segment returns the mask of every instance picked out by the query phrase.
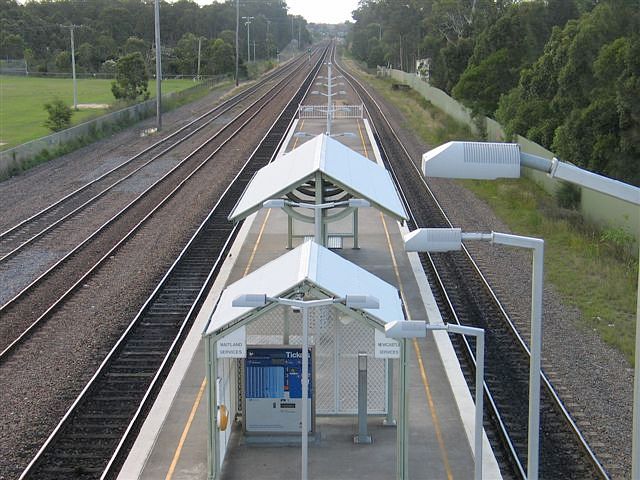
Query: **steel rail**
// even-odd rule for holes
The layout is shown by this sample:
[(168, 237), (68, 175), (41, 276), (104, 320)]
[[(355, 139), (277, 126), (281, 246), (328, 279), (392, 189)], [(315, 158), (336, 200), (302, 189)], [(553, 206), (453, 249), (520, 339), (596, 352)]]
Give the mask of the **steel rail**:
[[(270, 103), (267, 99), (251, 117), (247, 119), (213, 152), (209, 155), (165, 197), (130, 230), (91, 267), (33, 322), (17, 337), (6, 347), (0, 353), (0, 364), (5, 361), (12, 351), (33, 334), (64, 301), (72, 293), (101, 265), (118, 249), (167, 201), (199, 170), (207, 163), (253, 119), (255, 115)], [(147, 189), (137, 198), (132, 201), (71, 251), (4, 305), (0, 309), (0, 314), (10, 306), (17, 302), (32, 289), (41, 282), (55, 269), (104, 231), (108, 227), (120, 218), (149, 192), (170, 175), (184, 163), (194, 156), (198, 151), (224, 131), (232, 126), (234, 121), (249, 111), (269, 94), (273, 94), (269, 99), (273, 98), (281, 93), (287, 86), (288, 78), (284, 78), (271, 89), (239, 114), (212, 137), (196, 149), (164, 176)], [(303, 69), (306, 65), (302, 63), (298, 69)]]
[[(419, 178), (425, 191), (449, 227), (453, 226), (451, 222), (426, 182), (422, 174), (413, 161), (410, 155), (400, 140), (398, 135), (376, 100), (369, 93), (362, 83), (334, 61), (338, 68), (355, 91), (360, 94), (353, 84), (358, 85), (360, 91), (367, 95), (370, 104), (374, 106), (376, 112), (385, 123), (385, 127), (392, 135), (393, 139), (401, 149), (409, 163), (414, 169), (415, 177)], [(541, 371), (541, 377), (544, 388), (551, 398), (557, 411), (563, 416), (565, 421), (569, 426), (587, 457), (602, 479), (609, 479), (608, 474), (588, 444), (546, 375)], [(463, 244), (463, 252), (466, 258), (482, 282), (484, 288), (497, 308), (501, 313), (505, 322), (519, 347), (526, 355), (530, 356), (529, 349), (486, 278), (466, 247)], [(526, 478), (525, 470), (511, 439), (505, 424), (499, 413), (497, 406), (485, 381), (484, 390), (486, 395), (494, 418), (506, 447), (509, 451), (519, 474), (522, 478)], [(447, 293), (442, 279), (431, 254), (424, 255), (432, 267), (437, 286), (441, 292), (454, 319), (459, 320), (452, 301)], [(391, 163), (391, 157), (387, 155), (387, 162), (406, 207), (416, 228), (419, 225), (403, 190), (400, 182)], [(475, 358), (470, 344), (467, 339), (462, 337), (466, 351), (475, 369)], [(381, 148), (386, 152), (383, 143), (379, 141)], [(376, 131), (378, 139), (382, 140), (382, 136)], [(369, 111), (365, 103), (365, 108)]]
[[(141, 325), (144, 315), (153, 301), (160, 296), (163, 288), (173, 273), (188, 256), (188, 252), (192, 249), (216, 214), (225, 220), (231, 232), (224, 241), (224, 245), (209, 270), (207, 277), (190, 307), (178, 331), (154, 376), (137, 405), (134, 415), (130, 418), (125, 431), (109, 458), (105, 458), (105, 467), (91, 477), (96, 478), (99, 473), (101, 478), (111, 478), (116, 474), (131, 438), (136, 433), (145, 415), (148, 405), (153, 400), (163, 381), (176, 353), (197, 311), (197, 307), (201, 305), (227, 253), (228, 248), (238, 229), (240, 224), (233, 225), (226, 221), (227, 211), (219, 212), (224, 202), (227, 209), (235, 203), (235, 198), (227, 198), (233, 188), (238, 196), (252, 176), (250, 171), (259, 151), (263, 147), (273, 151), (268, 157), (267, 162), (271, 160), (278, 150), (283, 139), (282, 132), (278, 131), (280, 121), (284, 119), (290, 124), (295, 115), (299, 93), (303, 90), (308, 91), (321, 63), (319, 60), (307, 77), (299, 91), (298, 95), (294, 97), (280, 115), (272, 128), (227, 188), (219, 200), (145, 303), (108, 355), (59, 423), (21, 475), (19, 479), (36, 478), (50, 478), (37, 470), (47, 454), (48, 449), (54, 446), (56, 440), (64, 434), (64, 429), (87, 401), (86, 397), (92, 394), (99, 387), (98, 382), (112, 364), (135, 328)], [(274, 136), (280, 141), (274, 143), (270, 139)], [(288, 121), (285, 112), (289, 116)]]
[[(36, 213), (0, 234), (0, 249), (3, 242), (10, 241), (16, 234), (18, 230), (29, 229), (36, 225), (38, 221), (50, 213), (54, 214), (56, 209), (63, 209), (67, 203), (71, 203), (78, 198), (80, 194), (108, 177), (112, 176), (153, 150), (163, 145), (180, 134), (186, 134), (125, 175), (118, 178), (98, 192), (73, 208), (61, 217), (54, 218), (53, 222), (44, 225), (42, 229), (23, 240), (19, 238), (17, 246), (10, 246), (11, 250), (0, 254), (0, 263), (8, 259), (55, 227), (97, 200), (121, 183), (128, 179), (150, 164), (180, 145), (246, 99), (273, 80), (290, 73), (298, 64), (302, 64), (301, 57), (274, 72), (249, 88), (235, 95), (228, 100), (201, 115), (164, 138), (147, 147), (137, 154), (73, 191)], [(185, 132), (187, 130), (195, 126), (193, 130)], [(202, 120), (206, 120), (198, 125)]]

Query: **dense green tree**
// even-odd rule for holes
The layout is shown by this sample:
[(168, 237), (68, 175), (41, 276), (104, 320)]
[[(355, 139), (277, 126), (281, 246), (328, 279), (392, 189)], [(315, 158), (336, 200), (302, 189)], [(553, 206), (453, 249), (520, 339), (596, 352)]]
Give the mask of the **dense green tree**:
[(545, 2), (536, 1), (524, 3), (514, 4), (505, 9), (501, 16), (479, 34), (467, 66), (458, 83), (452, 90), (455, 96), (473, 109), (476, 114), (493, 115), (498, 105), (499, 98), (517, 85), (520, 70), (530, 65), (539, 57), (550, 34), (553, 23), (570, 14), (570, 10), (561, 15), (551, 15)]
[(4, 58), (17, 59), (22, 58), (25, 45), (23, 40), (21, 36), (17, 34), (6, 33), (0, 32), (0, 56)]
[(513, 66), (513, 61), (510, 52), (506, 47), (493, 53), (478, 65), (467, 68), (456, 85), (453, 89), (453, 95), (464, 102), (476, 114), (488, 115), (494, 112), (501, 94), (505, 91), (505, 85), (513, 85), (518, 81), (519, 68)]
[[(154, 39), (154, 14), (153, 3), (146, 0), (99, 0), (83, 1), (61, 0), (33, 0), (19, 3), (14, 0), (0, 0), (0, 56), (20, 59), (26, 47), (32, 52), (30, 71), (45, 70), (55, 63), (57, 53), (70, 49), (69, 29), (59, 27), (63, 24), (73, 24), (81, 26), (75, 30), (76, 46), (87, 44), (93, 47), (92, 55), (85, 55), (77, 64), (87, 70), (97, 70), (107, 61), (138, 50), (149, 63)], [(163, 53), (168, 55), (163, 64), (166, 68), (175, 68), (171, 60), (175, 59), (183, 71), (192, 59), (176, 59), (171, 57), (171, 53), (186, 34), (202, 37), (208, 41), (222, 38), (224, 42), (235, 47), (235, 1), (214, 2), (209, 5), (201, 6), (190, 0), (182, 0), (175, 2), (161, 2), (160, 13)], [(256, 40), (256, 54), (259, 59), (274, 55), (277, 48), (281, 50), (294, 39), (298, 40), (298, 25), (303, 48), (311, 41), (306, 22), (302, 17), (288, 15), (285, 1), (241, 2), (240, 15), (254, 17), (252, 28), (252, 41)], [(247, 55), (246, 31), (242, 24), (239, 38), (241, 55)], [(137, 39), (133, 44), (131, 38)]]
[(148, 75), (145, 63), (142, 56), (139, 52), (135, 52), (118, 59), (116, 67), (116, 77), (112, 84), (112, 93), (116, 99), (135, 100), (139, 98), (147, 99), (149, 97), (148, 84)]
[(640, 166), (638, 160), (640, 152), (640, 83), (640, 70), (638, 34), (640, 30), (640, 11), (623, 0), (612, 0), (597, 5), (593, 10), (582, 15), (579, 20), (570, 20), (564, 28), (554, 30), (543, 54), (531, 68), (522, 71), (517, 88), (502, 98), (496, 116), (509, 133), (519, 133), (551, 149), (564, 159), (583, 167), (636, 184), (640, 184)]
[(223, 41), (222, 39), (217, 39), (208, 46), (208, 52), (210, 60), (210, 72), (213, 74), (221, 74), (233, 72), (235, 68), (235, 53), (232, 45)]
[(130, 36), (126, 41), (124, 45), (124, 54), (130, 54), (136, 52), (141, 53), (145, 57), (150, 50), (148, 45), (145, 41), (140, 38), (134, 36)]
[(70, 72), (72, 67), (71, 66), (71, 53), (67, 51), (60, 51), (55, 57), (54, 63), (57, 71), (62, 72)]
[(96, 55), (94, 48), (90, 43), (84, 41), (78, 48), (76, 55), (77, 63), (82, 67), (88, 71), (96, 71), (99, 67), (99, 60)]
[(192, 33), (185, 33), (178, 42), (176, 47), (173, 52), (172, 58), (170, 64), (170, 70), (174, 73), (185, 75), (195, 75), (197, 67), (198, 47), (198, 38)]

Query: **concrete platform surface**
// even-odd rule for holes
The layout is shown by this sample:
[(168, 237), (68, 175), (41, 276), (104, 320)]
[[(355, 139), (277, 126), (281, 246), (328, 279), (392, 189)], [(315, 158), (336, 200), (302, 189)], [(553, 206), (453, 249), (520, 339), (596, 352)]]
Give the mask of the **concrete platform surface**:
[[(201, 332), (225, 284), (230, 283), (286, 252), (286, 215), (281, 210), (263, 210), (247, 219), (162, 391), (147, 420), (118, 478), (127, 480), (140, 479), (207, 479), (207, 417), (205, 401), (205, 364)], [(409, 342), (409, 477), (413, 479), (472, 479), (474, 464), (471, 442), (473, 435), (473, 404), (446, 334)], [(357, 418), (353, 416), (317, 416), (317, 439), (309, 445), (309, 478), (331, 480), (373, 479), (388, 480), (396, 477), (396, 428), (382, 425), (383, 417), (369, 416), (367, 425), (375, 441), (370, 445), (355, 445), (352, 438), (357, 431)], [(410, 318), (441, 321), (416, 255), (404, 253), (400, 224), (372, 209), (364, 209), (359, 215), (360, 250), (353, 250), (349, 239), (335, 252), (399, 288)], [(257, 445), (246, 441), (238, 424), (234, 424), (230, 442), (222, 466), (221, 479), (226, 480), (300, 478), (300, 446), (296, 444), (284, 445)], [(350, 147), (374, 161), (376, 157), (365, 120), (341, 120), (332, 127), (333, 132), (354, 132), (355, 136), (338, 138)], [(483, 460), (484, 479), (502, 478), (485, 436)], [(314, 134), (324, 131), (324, 120), (306, 120), (297, 124), (297, 129)], [(300, 145), (306, 137), (290, 137), (287, 150)], [(302, 241), (296, 238), (294, 246)]]

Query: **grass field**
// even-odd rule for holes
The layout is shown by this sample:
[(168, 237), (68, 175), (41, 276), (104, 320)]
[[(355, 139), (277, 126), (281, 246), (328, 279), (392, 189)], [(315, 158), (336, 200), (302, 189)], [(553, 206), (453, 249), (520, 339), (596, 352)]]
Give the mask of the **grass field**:
[[(515, 233), (543, 238), (545, 242), (545, 281), (552, 284), (565, 303), (580, 309), (583, 321), (582, 328), (595, 330), (605, 341), (622, 352), (632, 365), (634, 361), (635, 315), (638, 274), (638, 259), (626, 248), (622, 248), (608, 231), (603, 232), (585, 223), (578, 213), (561, 209), (553, 198), (531, 181), (525, 178), (513, 180), (483, 181), (461, 181), (464, 185), (489, 204), (497, 216)], [(436, 146), (450, 140), (474, 140), (472, 134), (414, 92), (392, 91), (390, 80), (377, 78), (359, 70), (359, 76), (402, 111), (407, 121), (406, 127), (414, 131), (427, 143)], [(357, 68), (355, 62), (345, 59), (352, 67)]]
[[(56, 98), (60, 98), (71, 106), (73, 102), (73, 84), (71, 79), (57, 79), (10, 76), (0, 75), (0, 143), (6, 143), (0, 149), (6, 149), (52, 133), (43, 124), (48, 116), (42, 105)], [(111, 80), (101, 79), (78, 79), (78, 104), (106, 104), (113, 105), (115, 100), (111, 92)], [(194, 85), (192, 80), (164, 80), (162, 84), (163, 94), (188, 88)], [(104, 113), (106, 109), (88, 109), (74, 112), (72, 119), (72, 124), (77, 124)], [(149, 92), (155, 96), (155, 81), (149, 81)]]

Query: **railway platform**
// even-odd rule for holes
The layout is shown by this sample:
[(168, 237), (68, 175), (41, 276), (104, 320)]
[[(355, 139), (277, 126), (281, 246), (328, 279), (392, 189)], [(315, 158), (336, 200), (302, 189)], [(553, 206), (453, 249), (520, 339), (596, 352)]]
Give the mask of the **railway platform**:
[[(158, 398), (150, 412), (118, 477), (123, 480), (144, 479), (207, 479), (208, 421), (206, 403), (206, 368), (202, 332), (225, 286), (234, 282), (287, 252), (287, 215), (280, 210), (263, 209), (246, 219)], [(411, 479), (472, 479), (474, 472), (473, 437), (474, 405), (448, 337), (445, 332), (434, 332), (408, 346), (408, 471)], [(309, 478), (326, 480), (353, 479), (388, 479), (396, 477), (396, 428), (383, 422), (394, 416), (392, 412), (387, 415), (369, 415), (367, 425), (373, 444), (354, 444), (353, 435), (358, 432), (357, 415), (317, 415), (315, 435), (310, 443), (309, 458)], [(403, 249), (402, 235), (407, 229), (395, 220), (373, 209), (363, 209), (359, 215), (359, 249), (353, 249), (349, 238), (332, 251), (399, 289), (408, 317), (440, 323), (440, 316), (416, 254), (407, 254)], [(238, 424), (229, 429), (230, 437), (220, 476), (224, 480), (300, 478), (300, 444), (285, 440), (277, 444), (248, 441)], [(335, 137), (343, 144), (373, 161), (381, 162), (368, 123), (363, 119), (334, 120), (332, 134), (349, 134)], [(325, 130), (326, 121), (317, 119), (299, 119), (285, 141), (283, 151), (288, 152)], [(485, 436), (483, 446), (483, 479), (501, 479), (496, 460)], [(304, 240), (295, 238), (294, 248)], [(393, 380), (392, 391), (397, 388), (397, 380)]]

